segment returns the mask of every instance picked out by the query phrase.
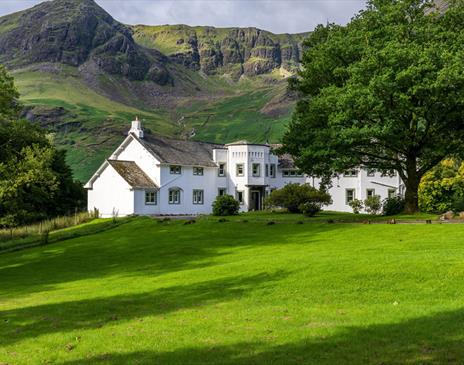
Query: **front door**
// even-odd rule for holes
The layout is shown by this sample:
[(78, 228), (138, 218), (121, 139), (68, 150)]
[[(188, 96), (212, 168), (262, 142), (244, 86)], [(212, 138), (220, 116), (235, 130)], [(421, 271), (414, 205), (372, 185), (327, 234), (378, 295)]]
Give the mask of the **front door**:
[(257, 190), (253, 190), (251, 191), (250, 204), (250, 210), (261, 210), (261, 192)]

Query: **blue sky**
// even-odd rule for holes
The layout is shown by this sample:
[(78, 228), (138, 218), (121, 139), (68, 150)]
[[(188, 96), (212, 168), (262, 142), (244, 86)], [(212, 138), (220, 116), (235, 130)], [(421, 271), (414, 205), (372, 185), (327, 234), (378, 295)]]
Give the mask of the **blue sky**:
[[(349, 21), (351, 17), (364, 7), (365, 0), (97, 0), (97, 3), (110, 13), (116, 19), (127, 24), (173, 24), (206, 25), (223, 27), (232, 26), (252, 26), (278, 33), (294, 33), (312, 30), (317, 24), (324, 23), (328, 21), (343, 24)], [(23, 10), (44, 0), (0, 0), (0, 16), (16, 11)]]

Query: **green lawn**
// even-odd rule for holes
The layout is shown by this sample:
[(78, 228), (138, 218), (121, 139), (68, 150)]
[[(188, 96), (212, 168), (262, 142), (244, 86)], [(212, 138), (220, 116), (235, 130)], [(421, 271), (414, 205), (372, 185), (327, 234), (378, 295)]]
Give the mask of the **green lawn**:
[(181, 220), (161, 223), (149, 218), (137, 218), (105, 231), (44, 246), (0, 255), (0, 364), (126, 364), (240, 364), (462, 364), (464, 356), (464, 224), (327, 224), (337, 215), (326, 213), (314, 219), (304, 219), (300, 216), (261, 213), (245, 215), (220, 223), (217, 218), (205, 217), (188, 226)]

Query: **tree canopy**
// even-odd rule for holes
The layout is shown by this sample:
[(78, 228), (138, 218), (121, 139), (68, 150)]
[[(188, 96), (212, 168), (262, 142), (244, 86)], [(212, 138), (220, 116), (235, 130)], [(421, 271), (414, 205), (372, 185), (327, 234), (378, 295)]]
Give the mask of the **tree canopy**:
[(50, 138), (44, 130), (26, 121), (18, 120), (18, 115), (20, 108), (18, 101), (19, 95), (14, 85), (13, 80), (0, 64), (0, 226), (12, 226), (62, 214), (67, 214), (83, 207), (85, 195), (81, 184), (73, 179), (71, 170), (65, 160), (65, 152), (58, 150), (53, 146)]
[(464, 135), (464, 4), (462, 0), (450, 1), (450, 7), (444, 14), (433, 10), (433, 2), (424, 0), (369, 0), (365, 10), (361, 11), (346, 27), (332, 24), (318, 26), (306, 43), (302, 63), (302, 70), (290, 85), (300, 96), (292, 121), (284, 137), (284, 151), (291, 153), (302, 170), (312, 175), (327, 176), (358, 166), (378, 169), (382, 171), (397, 170), (405, 185), (406, 211), (413, 212), (418, 209), (418, 186), (422, 176), (445, 157), (463, 155), (462, 143)]

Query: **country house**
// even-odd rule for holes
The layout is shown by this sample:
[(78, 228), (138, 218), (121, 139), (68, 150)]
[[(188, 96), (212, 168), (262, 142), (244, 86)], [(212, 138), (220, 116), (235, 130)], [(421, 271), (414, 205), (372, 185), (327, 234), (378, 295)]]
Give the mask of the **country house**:
[[(88, 191), (88, 210), (98, 209), (102, 217), (132, 215), (184, 215), (209, 214), (212, 210), (212, 204), (218, 195), (228, 194), (233, 196), (240, 202), (241, 211), (262, 210), (265, 196), (275, 189), (280, 188), (289, 183), (308, 183), (316, 187), (320, 184), (318, 179), (301, 174), (288, 155), (276, 156), (271, 145), (239, 141), (225, 145), (187, 140), (178, 140), (151, 134), (145, 135), (140, 121), (136, 119), (132, 125), (127, 137), (113, 153), (100, 167), (85, 186)], [(352, 211), (348, 204), (354, 198), (363, 199), (371, 195), (378, 195), (382, 198), (403, 193), (404, 188), (400, 178), (394, 173), (386, 175), (373, 170), (361, 169), (354, 169), (334, 178), (330, 192), (333, 202), (327, 209), (339, 211)]]

